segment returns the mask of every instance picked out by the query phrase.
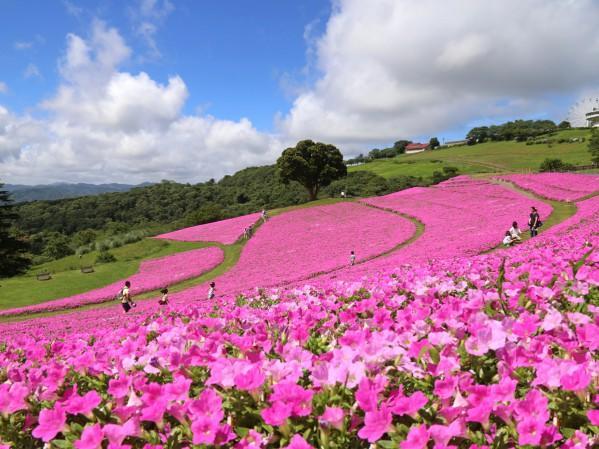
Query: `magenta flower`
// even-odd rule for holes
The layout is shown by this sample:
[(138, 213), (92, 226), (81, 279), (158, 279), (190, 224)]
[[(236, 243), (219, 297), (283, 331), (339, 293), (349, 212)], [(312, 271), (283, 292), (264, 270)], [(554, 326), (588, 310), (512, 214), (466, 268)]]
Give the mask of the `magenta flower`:
[(282, 449), (313, 449), (315, 448), (305, 441), (305, 440), (301, 435), (297, 434), (291, 438), (289, 445), (286, 446)]
[(344, 418), (345, 418), (345, 414), (343, 409), (339, 407), (332, 407), (326, 406), (324, 413), (320, 416), (319, 421), (325, 424), (329, 425), (338, 429), (342, 429)]
[(193, 418), (191, 425), (191, 429), (193, 434), (193, 444), (206, 444), (210, 445), (215, 443), (216, 436), (219, 429), (219, 420), (205, 416), (198, 416)]
[(590, 410), (587, 412), (587, 416), (592, 425), (599, 426), (599, 410)]
[(105, 434), (108, 439), (110, 444), (117, 446), (121, 445), (124, 439), (129, 436), (136, 436), (139, 434), (140, 430), (139, 422), (134, 419), (130, 419), (122, 425), (112, 424), (108, 424), (104, 426), (103, 430)]
[(100, 424), (96, 424), (85, 427), (79, 440), (75, 441), (74, 445), (76, 449), (99, 449), (101, 446), (104, 434)]
[(430, 435), (426, 425), (424, 424), (417, 426), (412, 426), (405, 440), (400, 443), (400, 449), (424, 449), (429, 441)]
[(54, 438), (59, 433), (65, 429), (66, 421), (66, 412), (59, 404), (55, 404), (54, 408), (50, 409), (43, 409), (40, 413), (38, 426), (34, 429), (32, 433), (34, 437), (42, 439), (44, 442), (48, 442)]
[(111, 379), (109, 382), (108, 393), (117, 399), (125, 397), (129, 394), (129, 389), (131, 384), (131, 380), (123, 375), (118, 379)]
[(378, 441), (384, 434), (390, 430), (392, 421), (392, 415), (390, 409), (384, 406), (379, 410), (365, 412), (364, 425), (358, 433), (359, 437), (367, 440), (371, 443)]
[(90, 413), (95, 408), (99, 405), (101, 401), (101, 397), (96, 391), (92, 390), (87, 393), (83, 396), (81, 396), (74, 394), (62, 404), (66, 412), (70, 414), (81, 414), (86, 415)]
[(26, 398), (29, 394), (29, 389), (24, 385), (20, 383), (15, 383), (11, 384), (5, 383), (0, 385), (0, 413), (4, 413), (11, 414), (17, 411), (27, 409), (27, 405), (25, 401)]
[(259, 366), (253, 365), (248, 371), (239, 374), (235, 376), (235, 383), (236, 387), (242, 390), (249, 391), (255, 390), (261, 387), (264, 382), (265, 377), (261, 370)]
[(260, 413), (265, 423), (274, 426), (279, 426), (285, 423), (286, 420), (291, 416), (292, 412), (292, 405), (278, 401), (273, 403), (270, 407), (263, 409)]

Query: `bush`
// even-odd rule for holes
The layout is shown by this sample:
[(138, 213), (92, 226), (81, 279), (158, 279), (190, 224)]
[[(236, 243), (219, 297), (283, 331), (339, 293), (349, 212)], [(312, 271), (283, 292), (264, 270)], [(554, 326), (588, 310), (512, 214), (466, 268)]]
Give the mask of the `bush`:
[(571, 171), (575, 169), (575, 166), (572, 164), (563, 162), (561, 159), (546, 158), (540, 166), (540, 172), (560, 172)]
[(111, 253), (106, 250), (100, 252), (96, 258), (95, 263), (99, 264), (104, 263), (109, 263), (114, 262), (117, 260), (115, 256)]

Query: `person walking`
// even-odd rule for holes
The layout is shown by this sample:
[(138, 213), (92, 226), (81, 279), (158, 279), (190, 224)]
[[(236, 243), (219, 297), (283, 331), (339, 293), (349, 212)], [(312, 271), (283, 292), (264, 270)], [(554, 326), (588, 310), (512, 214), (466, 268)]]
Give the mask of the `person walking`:
[(268, 219), (268, 215), (266, 210), (264, 208), (261, 213), (261, 218), (263, 223), (265, 223)]
[(169, 301), (168, 298), (168, 288), (166, 287), (164, 287), (160, 292), (162, 295), (159, 301), (159, 304), (162, 305), (167, 305)]
[(356, 265), (355, 264), (356, 256), (354, 251), (352, 250), (350, 253), (350, 266)]
[(121, 290), (119, 295), (121, 302), (121, 304), (125, 312), (128, 312), (132, 307), (136, 307), (136, 303), (132, 299), (131, 293), (130, 291), (131, 285), (130, 281), (126, 281), (124, 286)]
[(214, 298), (215, 296), (215, 282), (211, 282), (207, 297), (209, 300)]
[(542, 225), (539, 214), (535, 206), (531, 207), (531, 212), (529, 216), (529, 220), (528, 223), (531, 235), (531, 237), (534, 237), (538, 235), (538, 228)]

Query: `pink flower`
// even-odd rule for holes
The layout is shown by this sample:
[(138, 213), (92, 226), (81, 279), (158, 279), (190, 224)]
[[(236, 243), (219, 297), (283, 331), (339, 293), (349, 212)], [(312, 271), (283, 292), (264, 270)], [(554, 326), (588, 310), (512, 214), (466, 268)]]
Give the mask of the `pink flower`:
[(75, 441), (74, 445), (76, 449), (97, 449), (101, 447), (102, 440), (104, 435), (100, 424), (95, 424), (90, 426), (85, 427), (79, 440)]
[(242, 390), (249, 391), (255, 390), (261, 387), (264, 382), (265, 377), (261, 370), (259, 366), (253, 365), (249, 370), (244, 373), (241, 373), (235, 376), (234, 380), (237, 387)]
[(391, 409), (393, 414), (401, 416), (402, 415), (408, 415), (413, 416), (417, 414), (419, 410), (427, 404), (428, 398), (421, 391), (417, 391), (410, 396), (403, 396), (403, 391), (401, 395), (391, 401), (390, 402)]
[(539, 421), (532, 418), (527, 418), (522, 421), (518, 422), (517, 429), (519, 437), (518, 441), (520, 445), (524, 445), (528, 444), (533, 445), (539, 445), (545, 427), (544, 423)]
[(139, 422), (132, 418), (124, 423), (123, 425), (112, 424), (108, 424), (104, 426), (103, 430), (110, 443), (116, 446), (121, 445), (124, 439), (129, 436), (137, 436), (140, 431)]
[(305, 389), (293, 382), (288, 381), (284, 381), (275, 385), (272, 393), (269, 399), (271, 402), (275, 402), (279, 401), (291, 406), (293, 416), (305, 416), (309, 415), (312, 409), (312, 403), (313, 391)]
[(380, 439), (391, 427), (392, 417), (391, 411), (386, 407), (382, 407), (381, 410), (370, 411), (366, 412), (363, 426), (358, 433), (359, 437), (367, 440), (372, 443)]
[(282, 449), (314, 449), (314, 447), (307, 443), (301, 435), (297, 434), (292, 437), (290, 443), (286, 446)]
[(400, 449), (421, 449), (425, 448), (429, 440), (430, 435), (426, 425), (423, 424), (418, 426), (412, 426), (405, 440), (400, 443)]
[(574, 370), (569, 374), (563, 375), (560, 380), (563, 389), (571, 391), (578, 391), (586, 389), (590, 382), (591, 382), (591, 378), (584, 367), (580, 366)]
[(193, 444), (206, 444), (210, 445), (215, 443), (216, 436), (219, 429), (219, 423), (217, 420), (204, 416), (199, 416), (194, 418), (191, 425), (191, 429), (193, 434)]
[(326, 406), (324, 413), (320, 416), (319, 420), (324, 423), (332, 426), (338, 429), (342, 428), (345, 415), (343, 408), (337, 407), (332, 407)]
[(129, 394), (129, 389), (131, 384), (131, 380), (123, 375), (118, 379), (111, 379), (109, 382), (108, 393), (117, 399), (125, 397)]
[(592, 425), (599, 426), (599, 410), (590, 410), (587, 412), (587, 416)]
[(27, 409), (27, 405), (25, 399), (29, 394), (29, 389), (24, 385), (20, 383), (15, 383), (11, 384), (5, 383), (0, 385), (0, 413), (6, 413), (11, 414), (17, 411)]
[(80, 396), (76, 394), (73, 395), (62, 404), (66, 412), (70, 414), (80, 414), (87, 415), (95, 408), (99, 405), (101, 401), (101, 397), (96, 391), (92, 390), (87, 393), (84, 396)]
[(261, 411), (261, 415), (266, 424), (274, 426), (279, 426), (283, 424), (291, 415), (292, 409), (291, 405), (281, 402), (274, 402), (271, 406)]
[(34, 437), (42, 439), (44, 442), (48, 442), (64, 429), (66, 424), (66, 412), (59, 404), (55, 404), (54, 408), (50, 409), (43, 409), (40, 413), (38, 426), (34, 429), (32, 433)]

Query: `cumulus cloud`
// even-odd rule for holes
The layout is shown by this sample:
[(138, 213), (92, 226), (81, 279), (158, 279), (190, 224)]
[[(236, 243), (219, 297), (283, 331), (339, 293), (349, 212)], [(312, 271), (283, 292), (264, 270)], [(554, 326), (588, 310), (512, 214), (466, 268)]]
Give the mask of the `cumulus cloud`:
[(131, 51), (117, 30), (96, 20), (87, 39), (71, 34), (67, 38), (67, 49), (60, 63), (61, 84), (53, 96), (41, 104), (49, 118), (42, 120), (12, 115), (6, 108), (0, 108), (0, 171), (12, 182), (32, 183), (53, 181), (128, 182), (167, 179), (195, 181), (217, 178), (250, 165), (271, 162), (281, 149), (280, 144), (274, 137), (258, 132), (247, 118), (237, 121), (220, 120), (206, 115), (184, 115), (182, 109), (188, 95), (187, 87), (181, 77), (175, 76), (160, 84), (144, 72), (135, 74), (122, 71), (118, 68), (131, 57)]
[(296, 98), (290, 111), (278, 122), (281, 132), (296, 139), (308, 136), (345, 145), (373, 142), (388, 142), (398, 138), (429, 134), (460, 126), (475, 118), (538, 112), (531, 107), (549, 94), (570, 93), (599, 81), (599, 35), (595, 32), (599, 19), (599, 3), (588, 0), (577, 1), (507, 0), (500, 2), (484, 2), (465, 0), (380, 0), (373, 2), (358, 0), (336, 0), (325, 32), (316, 43), (317, 63), (320, 76), (314, 85)]

